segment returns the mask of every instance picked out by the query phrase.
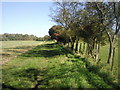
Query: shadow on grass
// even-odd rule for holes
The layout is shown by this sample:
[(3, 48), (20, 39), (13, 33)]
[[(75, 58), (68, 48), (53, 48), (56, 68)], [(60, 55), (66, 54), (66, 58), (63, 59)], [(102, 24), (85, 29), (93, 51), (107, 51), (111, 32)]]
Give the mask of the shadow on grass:
[[(30, 68), (26, 69), (16, 72), (13, 73), (13, 76), (16, 76), (22, 78), (24, 77), (31, 82), (36, 82), (36, 83), (33, 88), (35, 89), (38, 88), (43, 87), (47, 88), (45, 87), (66, 88), (71, 88), (71, 86), (76, 85), (78, 85), (75, 87), (81, 88), (85, 88), (85, 86), (89, 85), (89, 84), (94, 87), (99, 88), (104, 88), (109, 85), (112, 86), (114, 86), (116, 88), (108, 76), (108, 75), (104, 73), (100, 73), (100, 67), (95, 66), (91, 66), (88, 61), (87, 63), (84, 58), (80, 58), (76, 56), (67, 53), (70, 53), (64, 49), (65, 48), (58, 46), (60, 45), (54, 44), (47, 44), (45, 45), (41, 45), (37, 46), (31, 50), (30, 50), (20, 56), (29, 57), (52, 57), (58, 55), (66, 55), (69, 59), (70, 60), (62, 64), (58, 64), (57, 66), (53, 66), (49, 68), (40, 70), (35, 68)], [(9, 86), (7, 86), (5, 87), (11, 88), (13, 88)], [(70, 63), (68, 62), (72, 62), (72, 64)], [(86, 63), (86, 67), (84, 66)], [(42, 49), (44, 48), (45, 50)]]
[(10, 56), (12, 54), (4, 53), (2, 54), (0, 54), (0, 56)]
[[(31, 88), (31, 85), (30, 85), (26, 83), (25, 85), (26, 80), (27, 82), (31, 82), (34, 83), (38, 81), (38, 79), (40, 79), (45, 75), (44, 72), (45, 74), (45, 69), (41, 70), (34, 68), (27, 68), (29, 69), (19, 70), (16, 72), (12, 73), (12, 76), (20, 79), (20, 84), (18, 80), (17, 82), (16, 80), (17, 86), (15, 85), (11, 86), (13, 85), (7, 85), (6, 83), (2, 83), (2, 86), (3, 90), (9, 90), (10, 89), (11, 90), (16, 89), (14, 90), (19, 89), (17, 90), (21, 89), (19, 90), (24, 90), (26, 87), (26, 90), (27, 90), (28, 87), (28, 89)], [(23, 89), (21, 88), (23, 87)], [(22, 79), (23, 78), (25, 79)], [(22, 87), (21, 86), (22, 84)]]
[(34, 47), (32, 46), (21, 46), (13, 48), (14, 49), (28, 49)]
[(8, 89), (12, 90), (16, 90), (17, 89), (13, 87), (5, 84), (2, 84), (2, 90), (10, 90)]
[(52, 57), (58, 55), (65, 55), (69, 53), (69, 52), (62, 47), (58, 45), (55, 43), (51, 44), (39, 45), (34, 48), (33, 49), (28, 51), (29, 52), (26, 52), (19, 56), (28, 57)]
[[(106, 88), (106, 86), (111, 85), (106, 82), (104, 82), (106, 77), (106, 75), (104, 78), (97, 73), (97, 69), (99, 72), (99, 68), (96, 68), (96, 69), (95, 73), (93, 70), (95, 70), (95, 69), (88, 70), (86, 67), (82, 67), (85, 66), (81, 63), (79, 63), (79, 61), (77, 57), (73, 59), (77, 59), (76, 60), (75, 62), (71, 61), (67, 61), (67, 63), (61, 64), (57, 66), (53, 66), (49, 68), (38, 69), (34, 68), (30, 68), (22, 70), (12, 73), (14, 77), (16, 76), (20, 78), (27, 78), (28, 81), (34, 83), (35, 83), (33, 89), (44, 88), (73, 88), (75, 84), (76, 85), (79, 85), (74, 88), (88, 88), (84, 86), (87, 86), (89, 84), (94, 87), (97, 88)], [(9, 88), (15, 88), (12, 86), (8, 86), (4, 85), (4, 87)], [(70, 62), (74, 62), (73, 63), (72, 65), (67, 64)], [(91, 67), (94, 68), (96, 67)], [(30, 87), (32, 86), (27, 86)], [(83, 60), (82, 58), (81, 60)]]
[[(119, 88), (118, 84), (113, 82), (113, 78), (110, 76), (108, 72), (100, 72), (100, 71), (102, 67), (102, 66), (95, 65), (91, 65), (89, 61), (88, 61), (84, 58), (82, 58), (85, 63), (86, 63), (86, 67), (88, 70), (90, 72), (97, 75), (104, 80), (105, 84), (106, 82), (107, 84), (112, 86), (113, 88), (118, 89)], [(93, 80), (92, 82), (94, 82), (94, 79), (93, 77), (95, 76), (92, 77), (93, 79), (88, 79), (91, 83), (91, 80)], [(111, 71), (111, 73), (112, 73), (112, 72)]]
[[(30, 79), (28, 80), (34, 81), (32, 82), (36, 81), (42, 77), (40, 76), (44, 76), (45, 74), (45, 70), (43, 69), (44, 70), (40, 70), (33, 68), (29, 68), (29, 69), (21, 71), (20, 73), (19, 71), (17, 75), (19, 75), (19, 77), (25, 77)], [(38, 76), (39, 76), (39, 77), (38, 78)]]
[(30, 69), (24, 70), (18, 73), (22, 73), (18, 76), (22, 77), (25, 77), (30, 78), (35, 77), (41, 72), (37, 69), (33, 68), (28, 68)]

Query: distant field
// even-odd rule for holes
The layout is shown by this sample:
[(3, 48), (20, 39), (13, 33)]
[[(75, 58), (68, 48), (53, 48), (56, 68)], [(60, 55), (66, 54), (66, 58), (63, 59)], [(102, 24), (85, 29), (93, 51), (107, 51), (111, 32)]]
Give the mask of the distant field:
[(1, 41), (0, 43), (2, 43), (2, 48), (1, 49), (3, 50), (0, 50), (0, 54), (2, 58), (2, 63), (4, 63), (16, 57), (18, 56), (16, 55), (20, 55), (22, 53), (26, 52), (26, 51), (31, 49), (36, 46), (39, 45), (46, 43), (48, 42), (38, 41)]
[(21, 46), (19, 47), (24, 46), (34, 46), (39, 45), (45, 42), (37, 41), (2, 41), (2, 47), (3, 49), (8, 48), (18, 47)]

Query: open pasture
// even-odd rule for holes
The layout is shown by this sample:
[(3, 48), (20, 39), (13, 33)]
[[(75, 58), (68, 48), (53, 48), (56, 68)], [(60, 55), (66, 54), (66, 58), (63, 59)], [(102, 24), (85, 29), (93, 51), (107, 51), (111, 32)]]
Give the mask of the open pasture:
[(20, 88), (64, 88), (117, 88), (117, 84), (115, 82), (114, 84), (114, 79), (110, 77), (108, 73), (101, 71), (100, 72), (100, 68), (94, 65), (92, 67), (86, 60), (86, 59), (81, 57), (77, 55), (73, 55), (73, 53), (67, 49), (62, 47), (55, 43), (51, 42), (43, 42), (37, 44), (39, 45), (32, 47), (23, 53), (21, 53), (15, 58), (14, 58), (5, 64), (3, 66), (3, 70), (2, 68), (3, 73), (2, 77), (3, 81), (2, 82), (3, 88), (11, 89)]
[(1, 47), (0, 54), (2, 58), (2, 64), (3, 64), (8, 61), (12, 59), (25, 52), (29, 50), (38, 45), (40, 45), (44, 43), (48, 43), (47, 42), (37, 41), (1, 41), (0, 43), (2, 44)]

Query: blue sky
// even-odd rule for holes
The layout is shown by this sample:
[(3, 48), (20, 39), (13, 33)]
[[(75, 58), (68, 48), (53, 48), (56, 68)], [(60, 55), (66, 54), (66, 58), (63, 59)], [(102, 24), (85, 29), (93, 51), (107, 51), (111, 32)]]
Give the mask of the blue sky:
[(54, 6), (53, 5), (52, 2), (3, 2), (2, 5), (2, 31), (0, 31), (0, 33), (18, 33), (27, 34), (31, 34), (35, 35), (39, 37), (43, 37), (44, 35), (48, 35), (48, 31), (50, 27), (51, 28), (55, 23), (51, 21), (51, 18), (49, 17), (50, 13), (50, 7)]

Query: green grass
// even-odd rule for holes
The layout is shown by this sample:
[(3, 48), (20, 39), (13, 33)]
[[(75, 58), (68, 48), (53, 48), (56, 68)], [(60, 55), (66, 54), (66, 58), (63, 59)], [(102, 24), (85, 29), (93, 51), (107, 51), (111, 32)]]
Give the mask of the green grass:
[[(107, 63), (109, 50), (109, 43), (108, 45), (102, 46), (101, 45), (99, 58), (101, 59), (100, 64), (101, 66), (102, 64), (102, 69), (107, 72), (109, 72), (107, 71), (111, 68), (110, 67)], [(115, 49), (116, 47), (115, 52), (114, 60), (113, 71), (111, 73), (115, 79), (115, 81), (118, 81), (118, 47), (116, 44)]]
[(2, 47), (3, 49), (8, 48), (12, 48), (17, 47), (21, 46), (19, 47), (26, 46), (34, 46), (39, 45), (45, 42), (35, 41), (1, 41), (2, 43)]
[(8, 61), (9, 61), (14, 58), (21, 54), (22, 53), (23, 53), (29, 50), (38, 45), (44, 44), (45, 43), (50, 43), (48, 42), (33, 41), (1, 41), (2, 45), (2, 46), (0, 50), (0, 54), (2, 57), (2, 62), (3, 64)]
[[(114, 64), (112, 72), (111, 72), (110, 68), (111, 70), (111, 66), (108, 64), (107, 63), (109, 51), (109, 43), (106, 44), (108, 45), (100, 46), (100, 48), (99, 57), (100, 61), (98, 65), (96, 66), (101, 66), (100, 71), (104, 72), (108, 72), (111, 76), (112, 74), (113, 79), (114, 77), (114, 82), (118, 82), (119, 81), (118, 76), (119, 72), (118, 74), (118, 41), (115, 46), (115, 53), (114, 60)], [(86, 54), (81, 54), (79, 55), (86, 58), (88, 58), (88, 60), (92, 65), (95, 65), (95, 60), (89, 57), (89, 59), (88, 57)], [(83, 43), (84, 42), (80, 41), (82, 44), (82, 45), (81, 49), (82, 53), (86, 53), (82, 51), (83, 49)]]
[(96, 72), (92, 72), (94, 71), (90, 69), (91, 67), (85, 59), (72, 54), (71, 52), (55, 43), (49, 42), (49, 45), (48, 43), (40, 45), (37, 46), (28, 51), (21, 54), (15, 58), (3, 65), (3, 88), (13, 89), (16, 88), (117, 88), (115, 87), (114, 87), (114, 83), (109, 79), (104, 79), (107, 78), (102, 76), (106, 75), (106, 73)]
[[(99, 57), (102, 61), (103, 62), (107, 62), (109, 51), (109, 44), (108, 44), (104, 46), (101, 46), (100, 51), (100, 56)], [(115, 49), (116, 47), (115, 51), (115, 55), (114, 60), (115, 60), (114, 65), (118, 64), (118, 46), (116, 44)]]

